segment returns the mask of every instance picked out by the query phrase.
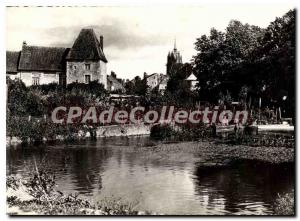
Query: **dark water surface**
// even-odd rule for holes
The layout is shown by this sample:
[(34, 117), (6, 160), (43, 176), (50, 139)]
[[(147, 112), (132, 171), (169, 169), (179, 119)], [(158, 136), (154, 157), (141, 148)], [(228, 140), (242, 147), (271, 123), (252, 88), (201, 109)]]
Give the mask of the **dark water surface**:
[[(84, 197), (89, 197), (93, 202), (107, 197), (120, 198), (125, 202), (129, 202), (137, 209), (166, 214), (193, 214), (208, 215), (231, 214), (272, 214), (274, 203), (278, 195), (293, 191), (294, 185), (294, 165), (290, 164), (273, 165), (266, 163), (251, 161), (241, 161), (228, 167), (211, 169), (201, 167), (192, 161), (176, 163), (146, 160), (137, 153), (139, 148), (154, 145), (148, 138), (115, 138), (81, 142), (75, 144), (45, 145), (33, 148), (16, 147), (7, 149), (7, 174), (17, 174), (21, 176), (26, 176), (34, 162), (46, 164), (52, 168), (56, 175), (58, 189), (66, 193), (77, 191)], [(132, 151), (125, 151), (130, 147)]]

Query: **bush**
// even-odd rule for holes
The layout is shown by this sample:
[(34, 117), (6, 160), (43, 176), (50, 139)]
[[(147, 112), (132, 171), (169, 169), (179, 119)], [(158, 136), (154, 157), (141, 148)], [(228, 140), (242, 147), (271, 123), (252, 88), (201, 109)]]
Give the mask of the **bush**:
[(50, 84), (37, 85), (33, 85), (29, 87), (30, 89), (35, 90), (40, 90), (43, 95), (46, 95), (52, 92), (59, 92), (64, 90), (64, 87), (63, 86), (56, 83), (48, 83)]
[(284, 195), (278, 195), (278, 197), (276, 201), (274, 210), (276, 215), (295, 215), (295, 211), (294, 205), (295, 207), (294, 200), (294, 193), (287, 193)]
[(88, 97), (90, 96), (94, 98), (102, 100), (106, 98), (108, 96), (108, 92), (105, 90), (104, 85), (100, 83), (97, 81), (92, 81), (88, 84), (81, 83), (77, 83), (75, 82), (68, 85), (67, 86), (66, 91), (70, 93), (72, 93), (84, 95)]
[(199, 124), (195, 126), (187, 125), (177, 125), (173, 127), (172, 127), (168, 125), (154, 125), (151, 129), (151, 131), (150, 136), (155, 139), (160, 140), (184, 141), (196, 141), (200, 139), (208, 138), (212, 136), (211, 129), (211, 128), (201, 124)]
[(6, 120), (7, 120), (7, 135), (11, 137), (19, 137), (23, 143), (29, 142), (27, 141), (34, 142), (40, 142), (44, 140), (44, 139), (49, 140), (56, 140), (57, 136), (61, 136), (64, 140), (69, 141), (73, 141), (79, 138), (79, 131), (81, 131), (83, 136), (88, 132), (90, 128), (84, 125), (78, 124), (56, 124), (50, 121), (48, 121), (42, 118), (37, 119), (33, 118), (29, 121), (27, 117), (8, 116)]
[(20, 80), (16, 79), (16, 80), (7, 79), (7, 111), (9, 115), (14, 116), (33, 116), (40, 117), (52, 110), (58, 106), (80, 106), (83, 108), (105, 100), (108, 96), (108, 92), (104, 88), (103, 84), (98, 83), (98, 81), (93, 81), (88, 84), (80, 83), (75, 83), (69, 84), (66, 89), (56, 83), (52, 83), (45, 85), (41, 85), (26, 87), (24, 83)]
[(171, 138), (171, 137), (173, 133), (173, 132), (172, 128), (168, 125), (154, 125), (151, 129), (150, 134), (151, 138), (157, 139), (160, 140), (165, 140)]
[(7, 195), (8, 213), (10, 213), (10, 207), (18, 207), (21, 216), (27, 213), (25, 211), (38, 215), (141, 215), (149, 215), (150, 213), (135, 210), (131, 204), (123, 202), (119, 199), (109, 199), (105, 198), (95, 204), (90, 203), (89, 201), (78, 197), (78, 193), (65, 194), (58, 190), (56, 190), (55, 176), (50, 170), (35, 167), (35, 168), (28, 179), (17, 179), (16, 177), (12, 176), (7, 177), (6, 181), (8, 194)]
[(27, 115), (36, 116), (42, 116), (42, 115), (45, 111), (45, 107), (44, 102), (41, 95), (38, 90), (30, 88), (27, 88), (24, 83), (20, 80), (16, 79), (17, 80), (11, 80), (9, 79), (7, 83), (8, 92), (7, 95), (7, 106), (8, 114), (16, 116), (29, 116)]
[(23, 142), (27, 142), (28, 140), (41, 141), (43, 137), (43, 135), (42, 137), (43, 132), (40, 127), (40, 125), (31, 121), (28, 121), (28, 118), (11, 117), (7, 117), (7, 134), (12, 137), (12, 136), (19, 137), (22, 141)]

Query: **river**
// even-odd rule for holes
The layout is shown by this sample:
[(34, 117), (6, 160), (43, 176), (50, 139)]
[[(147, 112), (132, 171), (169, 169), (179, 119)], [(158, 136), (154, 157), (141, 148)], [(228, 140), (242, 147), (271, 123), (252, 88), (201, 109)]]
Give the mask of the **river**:
[[(228, 167), (214, 169), (204, 168), (190, 160), (172, 161), (160, 161), (141, 158), (138, 151), (140, 147), (156, 145), (149, 137), (115, 138), (98, 139), (97, 141), (82, 141), (75, 144), (62, 144), (25, 147), (13, 147), (7, 148), (7, 173), (26, 177), (30, 171), (34, 163), (46, 165), (53, 170), (56, 176), (57, 188), (66, 193), (77, 191), (81, 197), (85, 197), (94, 202), (104, 198), (111, 199), (117, 199), (132, 204), (135, 209), (155, 212), (161, 214), (175, 214), (220, 215), (224, 214), (231, 215), (237, 214), (248, 215), (272, 214), (275, 201), (278, 195), (293, 191), (294, 185), (294, 165), (286, 163), (277, 165), (255, 161), (240, 161)], [(132, 151), (125, 151), (130, 147)]]

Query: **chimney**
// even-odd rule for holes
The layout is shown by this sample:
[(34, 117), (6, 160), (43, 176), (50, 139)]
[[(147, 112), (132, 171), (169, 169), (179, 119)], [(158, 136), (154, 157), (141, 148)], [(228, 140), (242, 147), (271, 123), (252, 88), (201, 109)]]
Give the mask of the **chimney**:
[(103, 50), (103, 36), (101, 34), (100, 39), (100, 45), (102, 52)]

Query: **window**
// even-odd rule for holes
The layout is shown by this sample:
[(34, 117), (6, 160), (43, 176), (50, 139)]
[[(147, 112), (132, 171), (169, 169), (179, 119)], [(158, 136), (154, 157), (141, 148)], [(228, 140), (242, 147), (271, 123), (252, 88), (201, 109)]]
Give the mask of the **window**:
[(85, 75), (85, 82), (86, 84), (90, 83), (91, 79), (91, 76), (89, 75)]
[(34, 85), (39, 85), (40, 83), (40, 78), (38, 77), (33, 77), (32, 80), (33, 80), (32, 83)]
[(90, 70), (90, 64), (85, 64), (85, 68), (86, 70)]
[(77, 68), (76, 64), (75, 66), (74, 64), (74, 70), (78, 69)]

